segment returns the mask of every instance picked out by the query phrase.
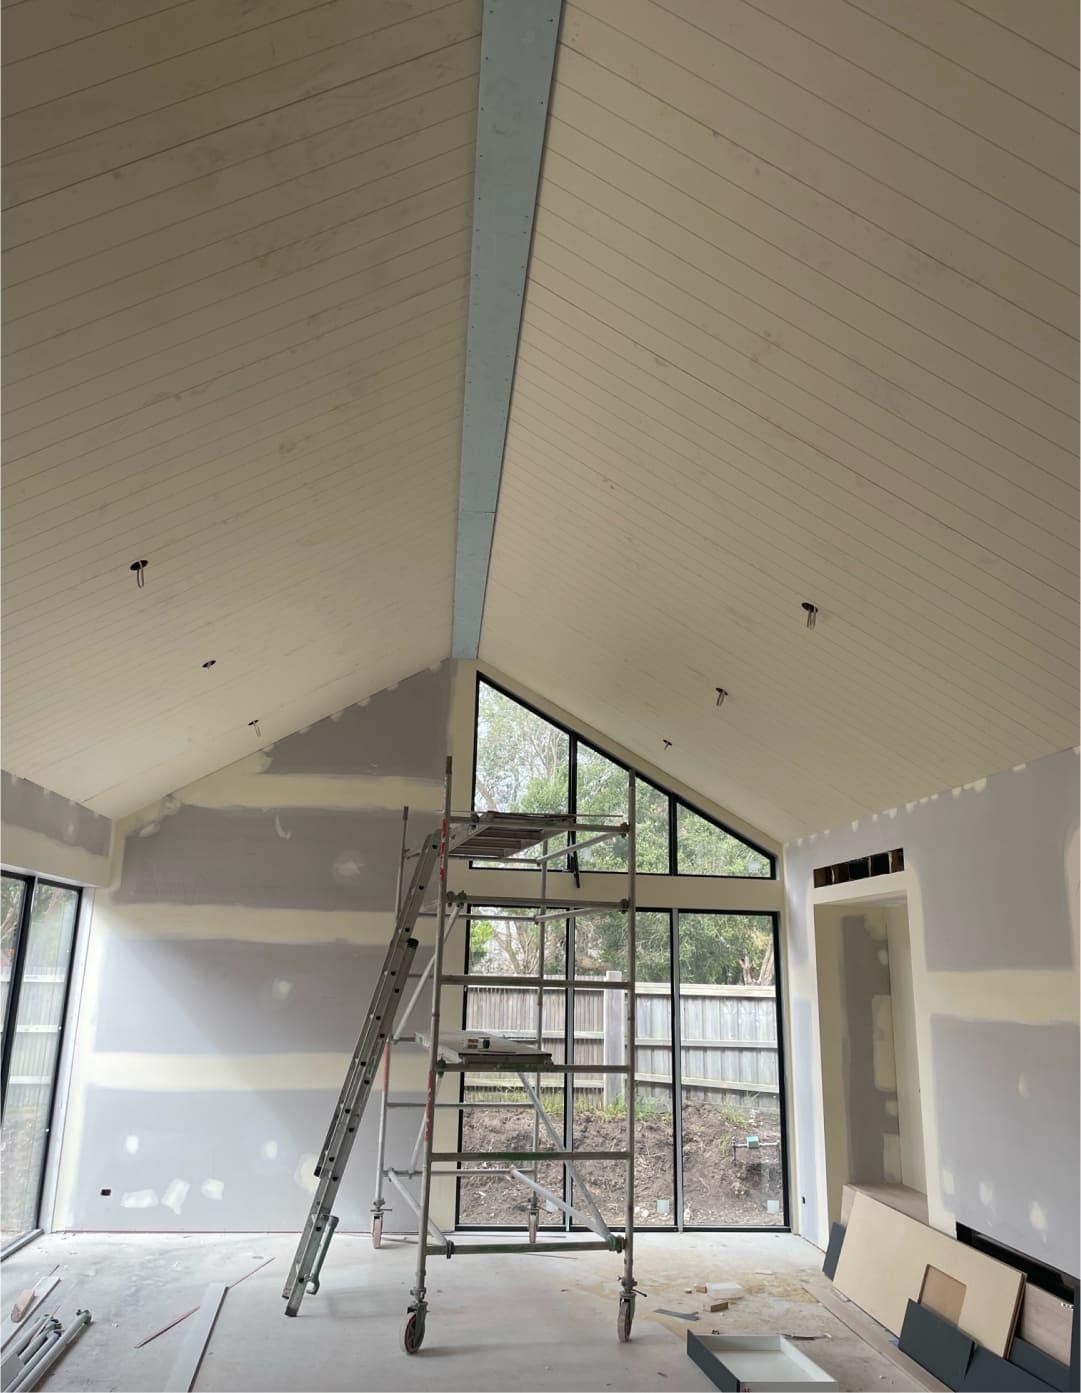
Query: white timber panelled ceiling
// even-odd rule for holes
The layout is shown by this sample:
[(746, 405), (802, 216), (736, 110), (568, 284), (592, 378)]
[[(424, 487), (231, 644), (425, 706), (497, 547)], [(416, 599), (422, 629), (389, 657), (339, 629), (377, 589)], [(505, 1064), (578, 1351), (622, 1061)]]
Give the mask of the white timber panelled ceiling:
[[(836, 825), (1075, 743), (1077, 736), (1077, 8), (1070, 0), (1018, 5), (1006, 0), (568, 0), (563, 13), (480, 656), (781, 838)], [(815, 631), (805, 628), (804, 600), (820, 607)]]
[[(480, 658), (779, 839), (862, 817), (1077, 742), (1077, 548), (1078, 34), (1074, 0), (564, 0), (480, 640)], [(496, 271), (470, 262), (482, 0), (21, 0), (4, 11), (4, 767), (116, 816), (449, 654), (470, 283)], [(144, 588), (128, 567), (147, 557)]]
[[(196, 0), (174, 5), (155, 0), (23, 0), (4, 9), (4, 766), (106, 813), (119, 814), (447, 655), (450, 635), (481, 14), (480, 0)], [(147, 558), (144, 589), (128, 566)]]

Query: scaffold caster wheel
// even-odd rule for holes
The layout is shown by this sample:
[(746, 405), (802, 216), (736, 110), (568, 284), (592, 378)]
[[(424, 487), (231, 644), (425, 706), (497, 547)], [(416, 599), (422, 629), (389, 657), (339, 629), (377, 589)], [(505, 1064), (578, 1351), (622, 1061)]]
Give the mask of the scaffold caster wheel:
[(403, 1330), (402, 1342), (404, 1351), (411, 1356), (420, 1350), (423, 1341), (425, 1330), (425, 1318), (423, 1313), (418, 1311), (411, 1311), (408, 1317)]
[(371, 1225), (371, 1235), (372, 1245), (374, 1249), (379, 1249), (381, 1246), (383, 1227), (383, 1217), (381, 1213), (373, 1215)]
[(528, 1240), (530, 1244), (536, 1244), (538, 1232), (538, 1212), (530, 1212), (528, 1216)]
[(634, 1308), (633, 1300), (626, 1297), (620, 1298), (617, 1326), (618, 1339), (620, 1343), (627, 1343), (630, 1339)]

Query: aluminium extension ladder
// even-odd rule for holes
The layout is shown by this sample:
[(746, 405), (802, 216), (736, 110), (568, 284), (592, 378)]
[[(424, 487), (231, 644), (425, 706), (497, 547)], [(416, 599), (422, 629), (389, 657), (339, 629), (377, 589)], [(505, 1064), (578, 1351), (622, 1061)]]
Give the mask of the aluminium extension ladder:
[(428, 835), (417, 854), (413, 877), (403, 902), (399, 877), (397, 914), (392, 939), (314, 1172), (319, 1182), (282, 1294), (287, 1303), (286, 1315), (297, 1316), (305, 1292), (318, 1292), (320, 1271), (338, 1221), (332, 1212), (355, 1137), (371, 1092), (372, 1083), (386, 1043), (394, 1028), (404, 989), (418, 945), (414, 932), (432, 875), (438, 869), (441, 834), (438, 829)]

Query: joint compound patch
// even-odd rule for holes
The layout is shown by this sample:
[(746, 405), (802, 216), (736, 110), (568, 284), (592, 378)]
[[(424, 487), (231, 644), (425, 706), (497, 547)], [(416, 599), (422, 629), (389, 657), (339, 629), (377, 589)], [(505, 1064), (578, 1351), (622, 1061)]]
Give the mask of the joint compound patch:
[(157, 1192), (148, 1189), (125, 1193), (121, 1198), (121, 1207), (136, 1209), (140, 1209), (156, 1207), (159, 1202)]
[(318, 1158), (314, 1153), (305, 1153), (301, 1158), (294, 1173), (294, 1180), (299, 1187), (309, 1194), (314, 1194), (318, 1187), (318, 1181), (314, 1173)]
[(351, 850), (344, 850), (336, 857), (333, 866), (333, 877), (340, 882), (350, 883), (360, 879), (364, 872), (365, 865), (364, 860), (359, 852)]
[(272, 1139), (264, 1142), (260, 1149), (262, 1157), (267, 1160), (275, 1160), (278, 1155), (278, 1145), (277, 1141)]
[(885, 1092), (896, 1092), (896, 1069), (894, 1049), (891, 996), (887, 995), (877, 995), (872, 998), (872, 1029), (873, 1075), (876, 1089)]
[(140, 1141), (138, 1135), (128, 1135), (125, 1139), (124, 1146), (125, 1152), (130, 1155), (136, 1155), (139, 1149)]
[(980, 1203), (986, 1207), (991, 1207), (993, 1199), (993, 1187), (989, 1182), (985, 1181), (979, 1182), (978, 1191)]
[(184, 1202), (190, 1189), (190, 1184), (180, 1179), (173, 1179), (166, 1188), (161, 1198), (161, 1204), (170, 1209), (179, 1216)]
[(282, 979), (275, 979), (271, 988), (271, 993), (274, 999), (278, 1001), (284, 1001), (289, 995), (292, 989), (292, 982)]
[(223, 1181), (212, 1178), (207, 1178), (201, 1185), (201, 1192), (204, 1197), (213, 1201), (220, 1201), (223, 1199), (225, 1187)]

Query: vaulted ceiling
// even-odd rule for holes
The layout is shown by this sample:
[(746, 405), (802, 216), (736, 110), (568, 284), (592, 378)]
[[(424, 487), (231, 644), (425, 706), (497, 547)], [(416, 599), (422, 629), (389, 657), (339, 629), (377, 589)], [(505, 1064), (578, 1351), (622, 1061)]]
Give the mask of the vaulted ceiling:
[[(829, 827), (1077, 741), (1077, 6), (948, 0), (566, 0), (487, 596), (481, 656), (779, 836)], [(803, 600), (820, 607), (814, 632), (806, 630)]]
[[(1077, 13), (1070, 0), (724, 0), (565, 0), (525, 292), (502, 470), (479, 656), (776, 836), (803, 833), (966, 781), (1077, 741)], [(21, 1), (4, 11), (4, 663), (5, 766), (106, 813), (122, 813), (450, 652), (463, 404), (484, 347), (468, 312), (482, 0), (185, 0)], [(474, 243), (473, 289), (491, 272), (492, 236)], [(494, 487), (470, 514), (491, 528)], [(128, 566), (147, 557), (144, 589)], [(802, 601), (820, 610), (808, 632)]]
[[(4, 10), (4, 601), (5, 766), (108, 814), (126, 811), (255, 748), (261, 740), (276, 737), (447, 655), (453, 582), (481, 0), (261, 0), (195, 0), (177, 5), (151, 0), (25, 0)], [(149, 560), (142, 591), (129, 564)]]

